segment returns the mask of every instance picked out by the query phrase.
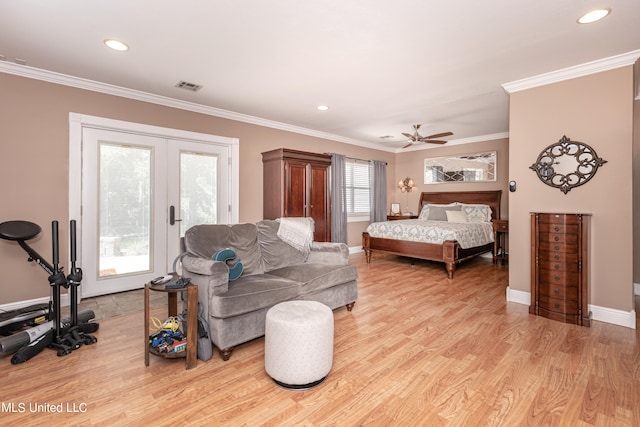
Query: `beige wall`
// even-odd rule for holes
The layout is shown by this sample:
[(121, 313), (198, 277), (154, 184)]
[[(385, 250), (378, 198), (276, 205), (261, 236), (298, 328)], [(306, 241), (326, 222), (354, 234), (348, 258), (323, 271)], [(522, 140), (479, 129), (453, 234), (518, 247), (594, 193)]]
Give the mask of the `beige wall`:
[[(467, 191), (503, 190), (501, 209), (501, 218), (508, 218), (508, 213), (509, 139), (500, 139), (489, 141), (467, 144), (444, 146), (417, 151), (407, 151), (396, 154), (396, 168), (395, 183), (407, 177), (413, 178), (416, 188), (411, 193), (401, 193), (396, 184), (392, 192), (388, 194), (388, 203), (400, 203), (403, 213), (409, 206), (409, 211), (417, 214), (420, 192)], [(424, 184), (424, 159), (452, 155), (478, 153), (488, 151), (497, 151), (497, 176), (495, 182), (477, 183), (454, 183)]]
[[(633, 279), (635, 284), (640, 284), (640, 250), (635, 249), (640, 247), (640, 185), (637, 184), (633, 186), (633, 201), (634, 223), (633, 229), (634, 265)], [(634, 102), (633, 150), (633, 183), (639, 183), (640, 177), (640, 99)], [(640, 87), (640, 82), (635, 83)]]
[[(590, 304), (628, 312), (633, 309), (633, 233), (632, 178), (633, 66), (621, 68), (514, 93), (510, 97), (510, 179), (517, 180), (518, 190), (509, 196), (510, 224), (510, 264), (509, 285), (511, 289), (530, 292), (530, 212), (577, 212), (592, 213), (590, 264)], [(529, 167), (545, 147), (559, 140), (564, 135), (574, 140), (589, 144), (607, 163), (600, 168), (594, 178), (585, 185), (573, 189), (567, 194), (543, 184)]]
[[(0, 158), (2, 162), (0, 177), (2, 200), (0, 204), (0, 221), (25, 220), (39, 224), (44, 229), (39, 237), (28, 243), (47, 260), (51, 262), (51, 221), (55, 219), (60, 222), (60, 245), (61, 261), (66, 260), (68, 248), (68, 178), (69, 112), (236, 138), (240, 139), (240, 195), (239, 218), (241, 222), (252, 222), (262, 218), (262, 172), (261, 153), (276, 148), (284, 147), (316, 152), (337, 152), (353, 157), (386, 161), (389, 165), (389, 194), (393, 191), (395, 154), (205, 115), (6, 74), (0, 72), (0, 91), (2, 98), (0, 105)], [(35, 264), (26, 262), (27, 254), (15, 243), (0, 239), (0, 267), (4, 277), (0, 285), (0, 305), (49, 296), (50, 291), (45, 272)], [(352, 223), (348, 228), (350, 246), (359, 246), (361, 233), (368, 223)]]
[[(29, 243), (47, 260), (51, 259), (50, 223), (54, 219), (60, 220), (61, 254), (67, 254), (68, 219), (68, 116), (71, 112), (237, 138), (240, 142), (240, 222), (260, 220), (262, 209), (262, 177), (261, 152), (280, 147), (286, 147), (318, 152), (337, 152), (357, 158), (385, 160), (388, 164), (388, 204), (396, 202), (407, 205), (407, 196), (396, 189), (396, 182), (409, 175), (419, 186), (409, 197), (408, 204), (415, 212), (420, 191), (484, 190), (503, 189), (502, 216), (510, 218), (510, 287), (529, 292), (529, 212), (536, 210), (590, 211), (594, 213), (592, 288), (592, 304), (625, 310), (631, 310), (631, 234), (631, 156), (630, 101), (631, 70), (626, 68), (518, 93), (511, 94), (511, 143), (506, 139), (395, 154), (151, 104), (0, 73), (2, 100), (0, 104), (0, 195), (0, 221), (22, 219), (41, 224), (44, 233)], [(564, 135), (592, 145), (607, 162), (590, 184), (571, 191), (567, 196), (539, 182), (529, 167), (541, 149)], [(494, 150), (498, 151), (498, 178), (496, 183), (475, 184), (423, 184), (422, 171), (424, 157)], [(45, 272), (35, 265), (26, 262), (26, 254), (14, 243), (0, 239), (0, 264), (4, 279), (0, 287), (0, 304), (10, 303), (49, 296)], [(368, 223), (358, 222), (348, 224), (348, 246), (359, 246), (361, 235)], [(636, 108), (634, 124), (637, 144), (640, 134), (640, 108)], [(507, 192), (508, 179), (518, 180), (518, 192)], [(640, 274), (636, 272), (636, 282), (640, 282)], [(635, 270), (640, 273), (639, 259)], [(640, 243), (640, 235), (634, 240)]]

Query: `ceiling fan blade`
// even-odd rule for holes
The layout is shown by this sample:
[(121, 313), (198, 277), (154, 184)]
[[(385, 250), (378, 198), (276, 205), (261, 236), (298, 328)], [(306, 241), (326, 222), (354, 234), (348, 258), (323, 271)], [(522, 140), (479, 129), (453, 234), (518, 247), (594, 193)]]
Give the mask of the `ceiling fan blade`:
[(415, 140), (413, 135), (406, 133), (402, 133), (402, 135), (403, 135), (407, 138), (413, 141)]
[(410, 143), (402, 147), (404, 149), (413, 145), (414, 144)]
[(451, 132), (444, 132), (442, 133), (436, 134), (425, 137), (425, 139), (438, 138), (448, 136), (450, 136), (454, 134)]
[(445, 144), (449, 141), (441, 140), (435, 140), (425, 139), (422, 141), (426, 143), (441, 144)]

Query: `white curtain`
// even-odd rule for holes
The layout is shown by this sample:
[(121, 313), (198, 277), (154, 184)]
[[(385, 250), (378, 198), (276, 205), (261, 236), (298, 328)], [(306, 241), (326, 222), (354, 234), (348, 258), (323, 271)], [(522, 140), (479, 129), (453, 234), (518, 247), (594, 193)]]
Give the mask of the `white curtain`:
[(387, 210), (386, 206), (387, 202), (386, 166), (386, 162), (374, 160), (370, 162), (370, 222), (377, 222), (386, 221), (387, 214)]
[(345, 156), (340, 154), (332, 154), (331, 177), (331, 238), (332, 242), (338, 242), (347, 243), (347, 211), (346, 194), (344, 190), (345, 184)]

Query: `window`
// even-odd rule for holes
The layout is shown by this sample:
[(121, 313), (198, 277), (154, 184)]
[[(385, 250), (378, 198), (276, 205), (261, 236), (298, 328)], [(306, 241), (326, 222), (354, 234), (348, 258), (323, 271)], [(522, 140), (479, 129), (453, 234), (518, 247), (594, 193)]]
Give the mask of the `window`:
[(368, 217), (370, 210), (370, 168), (368, 162), (351, 159), (346, 159), (345, 164), (345, 188), (347, 212), (349, 218), (358, 217)]

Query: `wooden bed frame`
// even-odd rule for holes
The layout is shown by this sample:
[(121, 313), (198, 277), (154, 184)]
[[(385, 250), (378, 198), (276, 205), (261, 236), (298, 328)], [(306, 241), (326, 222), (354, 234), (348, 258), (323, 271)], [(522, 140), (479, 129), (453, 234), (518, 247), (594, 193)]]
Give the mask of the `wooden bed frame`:
[[(477, 247), (465, 249), (461, 248), (458, 242), (449, 240), (439, 244), (434, 244), (373, 237), (363, 231), (362, 244), (366, 257), (366, 262), (370, 263), (373, 250), (396, 254), (407, 257), (441, 262), (445, 264), (448, 278), (452, 279), (456, 264), (484, 253), (493, 251), (493, 243)], [(436, 192), (432, 193), (426, 192), (421, 193), (418, 213), (425, 204), (446, 204), (454, 202), (473, 204), (485, 204), (490, 206), (492, 211), (492, 219), (500, 219), (500, 209), (502, 190), (491, 191)]]

